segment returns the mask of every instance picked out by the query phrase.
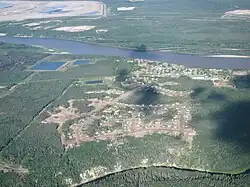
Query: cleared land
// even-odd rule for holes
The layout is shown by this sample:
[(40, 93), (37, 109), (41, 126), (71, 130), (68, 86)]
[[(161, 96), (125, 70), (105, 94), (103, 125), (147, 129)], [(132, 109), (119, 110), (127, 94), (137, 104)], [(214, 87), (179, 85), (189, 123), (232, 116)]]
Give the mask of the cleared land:
[(78, 32), (87, 31), (95, 28), (95, 26), (77, 26), (73, 27), (63, 27), (55, 28), (54, 30), (60, 31), (73, 32)]
[(14, 166), (11, 165), (6, 163), (1, 163), (0, 161), (0, 172), (6, 173), (10, 172), (21, 173), (27, 174), (29, 172), (28, 169), (24, 168), (21, 166), (18, 167)]
[(246, 56), (236, 55), (213, 55), (208, 57), (214, 57), (227, 58), (250, 58), (250, 56)]
[(250, 16), (250, 10), (244, 10), (236, 9), (238, 10), (234, 10), (226, 12), (225, 12), (224, 16), (239, 16), (244, 15), (242, 16), (246, 15), (244, 16)]
[(0, 13), (0, 21), (19, 21), (29, 19), (50, 18), (59, 17), (63, 17), (84, 16), (103, 16), (105, 11), (106, 11), (103, 3), (95, 1), (72, 1), (68, 2), (58, 1), (24, 1), (26, 2), (20, 1), (6, 1), (8, 2), (1, 1), (1, 3), (6, 3), (11, 6), (4, 8), (0, 8), (1, 12)]

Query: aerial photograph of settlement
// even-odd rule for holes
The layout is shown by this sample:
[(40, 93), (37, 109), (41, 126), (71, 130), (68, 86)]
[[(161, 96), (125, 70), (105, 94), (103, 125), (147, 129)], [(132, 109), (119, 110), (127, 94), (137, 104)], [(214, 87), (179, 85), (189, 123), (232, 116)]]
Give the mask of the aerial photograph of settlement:
[(40, 0), (18, 1), (0, 0), (0, 187), (250, 187), (250, 0), (77, 0)]

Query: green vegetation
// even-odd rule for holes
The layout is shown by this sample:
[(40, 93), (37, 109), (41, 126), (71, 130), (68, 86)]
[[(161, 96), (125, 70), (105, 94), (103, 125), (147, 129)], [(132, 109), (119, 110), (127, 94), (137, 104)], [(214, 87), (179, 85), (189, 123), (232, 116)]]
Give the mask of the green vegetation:
[(1, 149), (7, 144), (27, 126), (28, 126), (31, 121), (38, 115), (40, 111), (61, 94), (66, 87), (67, 87), (69, 83), (60, 81), (55, 81), (47, 83), (29, 83), (18, 86), (15, 89), (11, 94), (4, 97), (5, 98), (0, 98), (0, 114), (1, 112), (0, 119), (1, 128), (0, 137), (1, 135), (0, 144)]
[(8, 84), (11, 88), (11, 85), (14, 85), (23, 80), (31, 74), (33, 72), (23, 71), (17, 70), (16, 72), (15, 70), (13, 74), (13, 71), (0, 71), (1, 72), (0, 75), (0, 84), (5, 83), (3, 84)]
[(156, 167), (150, 167), (148, 168), (143, 168), (133, 169), (113, 174), (81, 186), (82, 187), (95, 187), (93, 186), (112, 187), (120, 186), (129, 187), (137, 186), (154, 187), (164, 187), (168, 186), (181, 187), (185, 186), (190, 187), (196, 187), (209, 186), (218, 187), (216, 186), (225, 187), (232, 187), (239, 186), (246, 187), (250, 185), (250, 179), (249, 175), (226, 175), (213, 174), (187, 170), (181, 170), (172, 168)]
[[(22, 26), (27, 23), (41, 21), (39, 20), (28, 20), (20, 22), (15, 22), (15, 24), (1, 23), (0, 28), (0, 32), (7, 33), (10, 35), (14, 35), (18, 34), (29, 35), (40, 37), (50, 37), (84, 41), (107, 45), (133, 48), (137, 50), (141, 46), (145, 49), (152, 49), (171, 50), (175, 52), (185, 53), (212, 54), (225, 54), (246, 55), (250, 55), (249, 46), (249, 36), (250, 28), (249, 23), (246, 17), (227, 17), (223, 18), (224, 13), (228, 11), (237, 9), (236, 6), (240, 9), (249, 9), (250, 5), (248, 0), (244, 0), (240, 1), (234, 0), (227, 1), (223, 0), (196, 0), (191, 2), (184, 0), (175, 1), (175, 0), (166, 1), (160, 0), (148, 0), (141, 3), (131, 3), (126, 1), (108, 0), (102, 0), (107, 4), (108, 10), (108, 18), (90, 20), (78, 17), (66, 18), (60, 18), (61, 23), (57, 22), (46, 23), (40, 24), (43, 28), (52, 26), (53, 28), (65, 26), (92, 25), (96, 26), (96, 29), (87, 31), (80, 33), (72, 33), (59, 31), (55, 31), (51, 29), (43, 29), (33, 30), (30, 28)], [(136, 8), (132, 11), (117, 12), (116, 7), (135, 6)], [(108, 29), (107, 33), (96, 33), (97, 29)], [(56, 17), (50, 20), (58, 20)], [(230, 49), (242, 49), (236, 51)]]
[[(249, 125), (247, 124), (249, 120), (248, 116), (246, 112), (249, 108), (249, 103), (250, 99), (249, 94), (249, 90), (236, 90), (225, 88), (208, 88), (205, 87), (201, 88), (197, 88), (192, 95), (195, 103), (197, 103), (194, 108), (193, 120), (192, 124), (198, 131), (197, 142), (202, 145), (206, 145), (203, 148), (208, 158), (212, 158), (215, 153), (221, 156), (211, 159), (210, 165), (217, 166), (213, 169), (223, 167), (224, 171), (237, 172), (244, 169), (249, 166), (249, 131)], [(228, 157), (234, 158), (234, 161), (227, 160)], [(238, 158), (240, 154), (241, 159)], [(233, 171), (232, 168), (236, 168)]]
[[(48, 54), (42, 53), (44, 50), (40, 48), (31, 47), (24, 45), (17, 45), (1, 43), (0, 41), (0, 50), (1, 48), (0, 55), (0, 71), (8, 70), (15, 71), (21, 71), (32, 65), (36, 63), (36, 61), (48, 56)], [(5, 79), (9, 76), (2, 75), (2, 71), (1, 74), (1, 82), (3, 79), (2, 80), (3, 76)], [(19, 81), (15, 79), (13, 80), (10, 81)]]
[[(26, 183), (25, 182), (26, 178), (25, 175), (21, 174), (22, 175), (12, 172), (14, 173), (1, 173), (0, 171), (0, 185), (4, 187), (5, 186), (9, 186), (14, 187), (12, 186), (20, 187), (25, 185), (23, 184), (28, 184)], [(25, 186), (29, 187), (28, 185)]]
[[(148, 121), (152, 118), (160, 118), (167, 121), (172, 120), (180, 110), (176, 108), (159, 108), (154, 115), (151, 110), (143, 110), (156, 105), (171, 105), (177, 103), (189, 103), (185, 109), (191, 111), (192, 120), (185, 124), (190, 128), (194, 128), (197, 133), (191, 141), (185, 141), (182, 135), (173, 136), (166, 133), (153, 133), (142, 136), (134, 136), (127, 134), (110, 139), (83, 141), (73, 148), (67, 148), (61, 144), (60, 135), (55, 124), (44, 123), (44, 119), (48, 118), (55, 109), (59, 106), (69, 107), (68, 100), (75, 99), (72, 105), (82, 113), (93, 111), (94, 107), (89, 105), (88, 99), (98, 99), (102, 101), (115, 98), (120, 95), (119, 92), (128, 92), (120, 83), (131, 77), (135, 79), (134, 71), (141, 68), (135, 63), (123, 58), (115, 57), (87, 56), (79, 55), (53, 55), (45, 58), (47, 59), (71, 61), (75, 59), (90, 59), (94, 63), (77, 66), (70, 64), (62, 71), (46, 72), (28, 72), (29, 65), (19, 69), (2, 71), (0, 85), (5, 87), (0, 93), (0, 161), (28, 169), (29, 172), (25, 174), (12, 172), (0, 173), (0, 184), (6, 186), (68, 186), (72, 183), (82, 183), (116, 171), (127, 170), (89, 183), (83, 186), (118, 186), (122, 184), (126, 186), (162, 186), (166, 185), (183, 186), (240, 186), (240, 182), (249, 186), (250, 179), (248, 175), (237, 175), (211, 174), (199, 172), (164, 168), (150, 167), (156, 165), (182, 168), (213, 172), (217, 172), (234, 174), (242, 172), (250, 167), (249, 156), (249, 124), (250, 94), (248, 77), (233, 77), (229, 83), (236, 85), (236, 89), (225, 87), (214, 87), (211, 81), (198, 81), (185, 76), (179, 78), (161, 77), (159, 81), (155, 80), (155, 85), (169, 83), (162, 86), (164, 95), (151, 85), (143, 85), (135, 93), (121, 101), (127, 104), (145, 105), (142, 109)], [(105, 131), (111, 131), (122, 127), (121, 122), (115, 122), (114, 126), (102, 126), (97, 122), (105, 117), (99, 112), (100, 116), (96, 115), (95, 122), (85, 128), (88, 135), (94, 135), (98, 130)], [(33, 52), (28, 55), (37, 54), (36, 61), (42, 61), (47, 54), (41, 53), (40, 48), (28, 48)], [(68, 127), (80, 120), (75, 119), (64, 122), (62, 132), (66, 134), (73, 130)], [(127, 105), (118, 112), (117, 116), (127, 113), (131, 116), (128, 112), (132, 109)], [(103, 84), (86, 84), (86, 80), (103, 80)], [(117, 108), (106, 113), (112, 117)], [(128, 170), (129, 168), (148, 167), (147, 169)], [(208, 70), (199, 69), (200, 73), (207, 74)], [(149, 79), (150, 74), (145, 73), (145, 77)], [(179, 91), (188, 94), (183, 97)], [(23, 45), (23, 51), (28, 50)], [(82, 120), (88, 120), (86, 115)], [(18, 52), (22, 53), (22, 46)], [(26, 64), (33, 64), (28, 60)], [(173, 69), (179, 66), (169, 67)], [(19, 47), (11, 46), (15, 49)]]

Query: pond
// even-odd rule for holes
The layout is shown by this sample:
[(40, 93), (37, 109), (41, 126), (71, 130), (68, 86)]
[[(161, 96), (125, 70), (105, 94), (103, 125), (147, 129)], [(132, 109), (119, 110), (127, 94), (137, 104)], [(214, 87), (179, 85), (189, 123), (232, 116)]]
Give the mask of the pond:
[(37, 64), (32, 67), (32, 70), (45, 70), (43, 71), (50, 70), (56, 70), (64, 64), (66, 62), (42, 62), (38, 64)]
[(84, 14), (81, 14), (81, 16), (90, 16), (95, 15), (99, 13), (98, 11), (91, 11), (93, 12), (88, 12)]
[(89, 64), (90, 62), (90, 60), (86, 59), (82, 60), (76, 60), (74, 63), (74, 65), (78, 65)]
[(89, 84), (102, 84), (104, 82), (101, 80), (93, 80), (91, 81), (87, 81), (84, 83)]
[(11, 4), (0, 2), (0, 9), (9, 8), (14, 6)]
[(61, 12), (59, 13), (63, 12), (63, 8), (67, 7), (63, 5), (62, 5), (61, 6), (49, 7), (46, 9), (39, 12), (42, 13), (46, 13), (51, 14), (59, 12)]

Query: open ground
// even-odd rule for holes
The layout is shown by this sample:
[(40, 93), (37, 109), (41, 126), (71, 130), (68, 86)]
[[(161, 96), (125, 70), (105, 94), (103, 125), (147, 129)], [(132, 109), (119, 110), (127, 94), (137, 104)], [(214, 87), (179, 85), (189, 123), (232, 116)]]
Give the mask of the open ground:
[(61, 1), (13, 1), (3, 2), (0, 3), (6, 3), (11, 6), (4, 8), (0, 8), (1, 12), (0, 13), (0, 21), (19, 21), (29, 19), (50, 18), (59, 17), (82, 16), (105, 16), (105, 5), (98, 1), (70, 1), (70, 3)]

